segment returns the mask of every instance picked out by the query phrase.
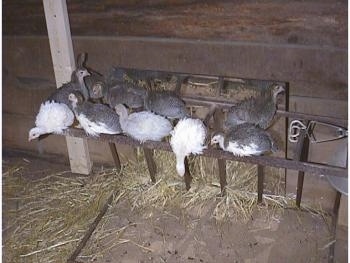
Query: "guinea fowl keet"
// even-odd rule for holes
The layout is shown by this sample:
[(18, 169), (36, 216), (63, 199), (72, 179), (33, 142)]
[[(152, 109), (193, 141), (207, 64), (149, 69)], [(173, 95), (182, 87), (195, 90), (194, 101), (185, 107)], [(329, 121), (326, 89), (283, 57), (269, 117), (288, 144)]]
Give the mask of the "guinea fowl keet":
[(164, 137), (169, 135), (169, 134), (172, 129), (172, 125), (167, 119), (163, 117), (150, 112), (144, 111), (140, 112), (136, 112), (129, 115), (127, 109), (122, 104), (118, 104), (115, 109), (120, 119), (120, 124), (122, 129), (126, 134), (135, 139), (141, 142), (149, 140), (156, 141), (161, 141)]
[(184, 163), (185, 157), (191, 154), (201, 154), (206, 147), (204, 144), (206, 138), (206, 134), (207, 130), (205, 126), (201, 120), (189, 118), (186, 118), (179, 121), (171, 133), (170, 145), (176, 157), (176, 169), (179, 175), (182, 176), (185, 174), (185, 165)]
[(32, 128), (29, 132), (28, 142), (32, 140), (39, 137), (40, 135), (47, 134), (51, 133), (60, 134), (66, 129), (73, 124), (74, 120), (74, 116), (73, 112), (69, 109), (67, 105), (62, 103), (58, 103), (51, 101), (47, 101), (42, 103), (40, 107), (39, 113), (37, 114), (35, 123), (36, 127)]
[(180, 119), (188, 117), (188, 113), (186, 109), (185, 103), (175, 92), (169, 91), (148, 91), (145, 97), (144, 102), (144, 108), (155, 113), (161, 115), (170, 119)]
[(227, 133), (217, 133), (213, 136), (211, 140), (211, 144), (219, 144), (220, 148), (226, 151), (232, 152), (234, 155), (241, 156), (261, 155), (262, 154), (270, 151), (275, 152), (277, 148), (275, 143), (268, 132), (257, 126), (253, 124), (248, 123), (244, 123), (232, 127)]
[(122, 132), (122, 130), (119, 121), (119, 117), (112, 109), (105, 105), (96, 103), (96, 104), (92, 103), (88, 101), (84, 101), (82, 95), (78, 92), (72, 92), (69, 96), (69, 101), (71, 102), (73, 110), (77, 119), (82, 127), (88, 135), (95, 136), (99, 136), (99, 134), (118, 134)]
[(264, 129), (268, 128), (271, 124), (275, 115), (277, 107), (277, 98), (278, 94), (284, 91), (284, 87), (278, 84), (274, 84), (268, 88), (263, 90), (261, 96), (249, 98), (230, 108), (229, 112), (227, 114), (227, 119), (225, 125), (228, 129), (229, 128), (242, 123), (252, 123), (257, 125)]
[(85, 77), (90, 75), (90, 73), (84, 68), (77, 68), (72, 74), (72, 81), (63, 85), (52, 93), (47, 100), (66, 104), (71, 110), (71, 104), (69, 100), (68, 101), (69, 94), (75, 91), (81, 92), (85, 101), (89, 99), (89, 93), (84, 81)]
[(135, 85), (128, 83), (119, 83), (112, 87), (108, 89), (108, 90), (104, 98), (104, 100), (110, 107), (115, 108), (115, 106), (119, 104), (123, 104), (127, 106), (129, 108), (139, 108), (143, 106), (144, 97), (147, 91), (143, 89), (135, 86)]
[(97, 99), (102, 98), (103, 102), (109, 106), (114, 109), (117, 104), (123, 104), (130, 108), (139, 108), (143, 106), (143, 103), (146, 92), (146, 90), (142, 89), (131, 83), (124, 81), (122, 76), (119, 76), (113, 69), (107, 76), (105, 82), (96, 82), (90, 90), (91, 94), (91, 98)]
[(44, 103), (42, 103), (38, 113), (35, 120), (36, 127), (35, 127), (29, 131), (29, 141), (33, 139), (37, 138), (41, 135), (45, 134), (54, 133), (58, 134), (62, 133), (64, 129), (66, 129), (73, 124), (74, 120), (74, 115), (72, 111), (72, 106), (69, 101), (68, 97), (71, 92), (78, 91), (83, 92), (87, 100), (88, 96), (87, 90), (84, 83), (84, 77), (89, 75), (88, 71), (83, 68), (77, 68), (72, 74), (72, 82), (65, 84), (60, 88), (55, 91)]

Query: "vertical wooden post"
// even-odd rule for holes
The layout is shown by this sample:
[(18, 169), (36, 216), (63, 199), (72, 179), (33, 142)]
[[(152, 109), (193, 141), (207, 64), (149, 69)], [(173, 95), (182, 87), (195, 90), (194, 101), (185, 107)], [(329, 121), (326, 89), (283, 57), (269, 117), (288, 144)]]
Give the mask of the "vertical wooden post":
[[(57, 87), (61, 87), (63, 83), (70, 81), (72, 72), (75, 68), (75, 59), (73, 49), (70, 29), (66, 1), (64, 0), (43, 0), (46, 21), (53, 65)], [(76, 138), (67, 136), (66, 139), (71, 169), (73, 173), (88, 174), (91, 172), (92, 164), (89, 153), (86, 139)]]

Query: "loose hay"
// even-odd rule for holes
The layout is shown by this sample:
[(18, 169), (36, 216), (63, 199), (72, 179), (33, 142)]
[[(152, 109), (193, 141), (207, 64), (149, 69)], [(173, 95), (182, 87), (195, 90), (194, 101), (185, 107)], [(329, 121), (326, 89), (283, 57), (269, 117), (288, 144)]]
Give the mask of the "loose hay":
[(118, 174), (113, 170), (109, 171), (111, 175), (101, 172), (96, 178), (86, 177), (78, 177), (70, 178), (62, 175), (67, 172), (50, 175), (44, 178), (36, 180), (30, 180), (23, 177), (13, 168), (3, 174), (3, 203), (5, 228), (3, 232), (4, 262), (62, 262), (62, 259), (67, 259), (72, 252), (97, 214), (100, 208), (105, 202), (108, 196), (118, 183)]
[[(5, 229), (3, 230), (4, 236), (4, 258), (6, 262), (58, 262), (68, 258), (94, 219), (112, 191), (119, 191), (120, 195), (115, 199), (111, 206), (116, 205), (116, 199), (128, 200), (131, 205), (131, 209), (142, 211), (150, 208), (159, 209), (167, 213), (175, 210), (197, 216), (208, 213), (218, 222), (225, 220), (239, 220), (244, 221), (250, 219), (257, 206), (257, 176), (256, 165), (227, 161), (227, 182), (226, 195), (221, 197), (218, 173), (217, 160), (204, 157), (189, 157), (189, 165), (193, 179), (190, 190), (186, 191), (183, 179), (176, 174), (175, 163), (175, 156), (170, 152), (155, 151), (155, 159), (158, 171), (157, 176), (158, 181), (153, 185), (150, 180), (146, 163), (142, 151), (138, 151), (138, 164), (127, 164), (119, 174), (115, 169), (102, 170), (94, 176), (86, 177), (67, 177), (66, 172), (51, 174), (44, 178), (36, 180), (30, 180), (21, 176), (21, 167), (13, 167), (3, 174), (3, 200)], [(263, 204), (268, 214), (277, 209), (294, 206), (294, 198), (284, 196), (281, 177), (281, 169), (268, 169), (266, 177), (270, 179), (265, 187), (267, 194), (264, 194)], [(131, 224), (119, 229), (105, 229), (108, 221), (113, 215), (107, 214), (97, 228), (92, 238), (94, 242), (86, 251), (97, 243), (103, 243), (106, 250), (123, 243), (131, 243), (142, 248), (142, 244), (138, 244), (134, 240), (123, 239), (123, 233)], [(324, 213), (320, 208), (304, 207), (313, 213), (320, 214)], [(82, 258), (93, 259), (101, 255), (102, 251), (97, 254), (84, 254)]]

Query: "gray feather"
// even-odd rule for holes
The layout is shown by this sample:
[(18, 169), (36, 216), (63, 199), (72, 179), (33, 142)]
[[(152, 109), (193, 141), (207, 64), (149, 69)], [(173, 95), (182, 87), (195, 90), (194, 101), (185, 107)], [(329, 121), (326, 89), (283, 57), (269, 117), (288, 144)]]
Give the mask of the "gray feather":
[(168, 91), (148, 91), (148, 92), (145, 98), (144, 105), (145, 109), (146, 109), (160, 115), (167, 117), (171, 119), (180, 119), (188, 116), (188, 113), (186, 109), (184, 101), (178, 96), (174, 92)]

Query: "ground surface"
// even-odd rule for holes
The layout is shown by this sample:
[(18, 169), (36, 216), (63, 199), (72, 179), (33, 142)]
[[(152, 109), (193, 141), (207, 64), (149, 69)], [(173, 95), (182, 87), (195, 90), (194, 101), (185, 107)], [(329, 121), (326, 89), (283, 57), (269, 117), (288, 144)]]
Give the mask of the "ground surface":
[[(278, 211), (271, 211), (265, 208), (256, 208), (251, 218), (246, 222), (237, 222), (233, 221), (218, 223), (210, 216), (211, 207), (205, 207), (199, 218), (196, 208), (190, 213), (183, 213), (183, 211), (159, 210), (147, 208), (131, 210), (132, 205), (126, 200), (120, 198), (119, 202), (114, 202), (78, 259), (85, 262), (234, 262), (242, 262), (246, 263), (259, 262), (328, 262), (328, 244), (332, 239), (328, 227), (323, 218), (304, 212), (292, 210)], [(64, 159), (47, 156), (43, 158), (25, 153), (5, 151), (3, 155), (3, 172), (12, 167), (22, 167), (20, 176), (30, 180), (42, 178), (54, 172), (60, 172), (69, 170)], [(4, 195), (3, 200), (3, 223), (4, 253), (9, 253), (6, 241), (13, 233), (6, 227), (11, 223), (8, 219), (8, 211), (15, 208)], [(347, 239), (344, 230), (340, 230), (340, 236), (336, 248), (336, 262), (347, 262)], [(24, 257), (18, 262), (44, 262), (40, 252), (34, 257)], [(77, 243), (72, 243), (72, 252)], [(68, 173), (63, 176), (77, 176)], [(63, 262), (66, 260), (62, 259), (53, 262)]]

